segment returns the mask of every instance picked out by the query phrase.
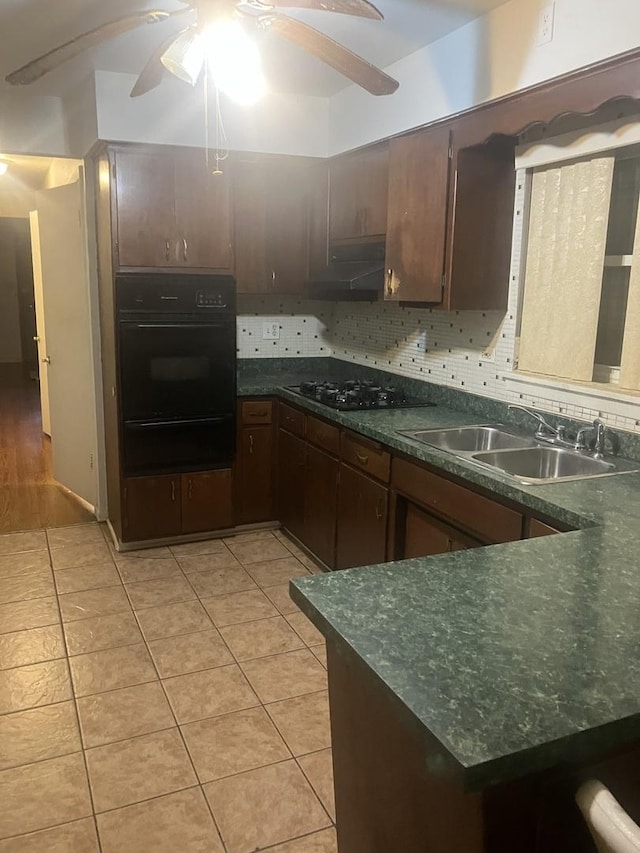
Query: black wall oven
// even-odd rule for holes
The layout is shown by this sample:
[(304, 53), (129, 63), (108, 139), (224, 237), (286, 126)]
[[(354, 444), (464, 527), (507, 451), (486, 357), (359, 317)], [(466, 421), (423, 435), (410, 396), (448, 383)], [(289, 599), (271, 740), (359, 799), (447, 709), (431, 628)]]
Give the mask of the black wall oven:
[(235, 454), (236, 339), (235, 283), (232, 277), (182, 273), (130, 274), (116, 276), (123, 461), (124, 474), (130, 476), (230, 467)]

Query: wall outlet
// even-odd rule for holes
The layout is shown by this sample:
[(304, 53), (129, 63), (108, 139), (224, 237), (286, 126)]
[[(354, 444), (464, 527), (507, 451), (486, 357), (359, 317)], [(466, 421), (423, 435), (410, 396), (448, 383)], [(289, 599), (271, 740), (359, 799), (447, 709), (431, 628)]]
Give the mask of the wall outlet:
[(278, 322), (263, 322), (263, 332), (262, 336), (263, 340), (279, 340), (280, 336), (280, 326)]
[(537, 44), (540, 46), (549, 43), (553, 40), (554, 30), (554, 24), (555, 2), (549, 3), (540, 11), (538, 25), (538, 33)]

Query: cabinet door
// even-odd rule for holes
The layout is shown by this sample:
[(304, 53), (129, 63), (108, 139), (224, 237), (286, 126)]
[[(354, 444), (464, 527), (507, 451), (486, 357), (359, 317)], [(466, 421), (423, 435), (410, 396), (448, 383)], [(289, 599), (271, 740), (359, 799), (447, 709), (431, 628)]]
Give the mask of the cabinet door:
[(230, 192), (231, 182), (231, 166), (225, 161), (222, 174), (214, 175), (207, 169), (204, 150), (186, 149), (175, 153), (175, 189), (176, 223), (174, 245), (178, 265), (186, 267), (231, 270), (233, 266), (232, 245), (232, 222)]
[(407, 503), (405, 519), (403, 558), (408, 559), (416, 557), (428, 556), (476, 547), (482, 544), (441, 522), (411, 503)]
[(336, 562), (336, 568), (341, 569), (358, 566), (380, 563), (385, 561), (388, 505), (388, 492), (387, 488), (345, 465), (341, 465), (338, 495)]
[(169, 267), (179, 265), (175, 253), (174, 224), (175, 220), (174, 177), (174, 164), (172, 152), (146, 149), (117, 151), (115, 158), (115, 200), (117, 211), (117, 253), (119, 266), (144, 267)]
[(351, 154), (340, 157), (332, 161), (330, 165), (329, 214), (329, 222), (330, 240), (354, 239), (360, 236), (360, 205), (357, 191), (358, 183), (358, 176), (356, 155)]
[(454, 150), (454, 182), (455, 194), (453, 199), (450, 232), (448, 238), (447, 265), (444, 302), (447, 309), (466, 310), (506, 310), (507, 306), (512, 240), (515, 188), (514, 141), (507, 139), (499, 139), (485, 144)]
[(304, 501), (304, 533), (301, 541), (331, 569), (335, 564), (335, 543), (337, 514), (338, 460), (307, 444), (307, 456)]
[(438, 303), (442, 300), (449, 165), (449, 129), (435, 128), (392, 140), (390, 149), (388, 210), (384, 299)]
[(366, 237), (383, 237), (386, 231), (387, 215), (389, 152), (388, 143), (382, 143), (363, 150), (337, 158), (330, 164), (330, 204), (329, 227), (331, 240), (348, 240)]
[(389, 178), (389, 148), (388, 143), (381, 143), (359, 153), (358, 159), (357, 194), (359, 200), (360, 218), (359, 236), (366, 237), (384, 237), (387, 230), (387, 217)]
[(308, 271), (310, 275), (324, 270), (328, 263), (329, 249), (328, 245), (329, 235), (329, 178), (327, 162), (321, 162), (310, 166), (309, 232)]
[(181, 486), (182, 524), (182, 533), (193, 533), (232, 527), (233, 518), (232, 475), (231, 469), (221, 469), (215, 471), (183, 474)]
[(267, 214), (266, 210), (267, 196), (267, 168), (263, 160), (242, 160), (237, 165), (234, 175), (235, 234), (234, 238), (235, 254), (235, 274), (238, 293), (266, 293), (271, 283), (271, 275), (267, 276)]
[(279, 430), (278, 447), (278, 516), (284, 527), (300, 540), (304, 539), (304, 514), (305, 480), (306, 445), (303, 440), (283, 430)]
[(267, 264), (267, 284), (269, 292), (280, 294), (299, 294), (303, 292), (308, 275), (309, 168), (306, 162), (300, 162), (298, 158), (282, 158), (266, 165), (268, 172), (267, 222), (266, 226), (267, 240), (266, 260)]
[(124, 482), (123, 491), (124, 499), (123, 541), (137, 541), (160, 538), (179, 534), (181, 530), (181, 500), (180, 475), (166, 475), (168, 476), (127, 478)]
[(274, 519), (273, 504), (273, 431), (270, 425), (241, 428), (238, 464), (239, 481), (237, 485), (238, 493), (238, 523), (244, 524), (268, 521)]

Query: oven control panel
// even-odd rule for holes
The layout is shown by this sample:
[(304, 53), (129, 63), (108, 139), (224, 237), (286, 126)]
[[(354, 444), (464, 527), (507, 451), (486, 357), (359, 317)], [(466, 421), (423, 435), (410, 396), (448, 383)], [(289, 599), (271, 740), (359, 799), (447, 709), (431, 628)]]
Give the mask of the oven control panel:
[(227, 307), (227, 298), (221, 293), (213, 291), (198, 291), (196, 294), (196, 308), (223, 308)]

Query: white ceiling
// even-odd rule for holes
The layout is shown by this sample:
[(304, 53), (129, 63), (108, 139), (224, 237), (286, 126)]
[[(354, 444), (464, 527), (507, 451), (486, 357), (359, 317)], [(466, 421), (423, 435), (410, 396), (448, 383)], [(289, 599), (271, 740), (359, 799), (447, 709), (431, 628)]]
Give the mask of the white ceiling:
[[(316, 11), (296, 12), (295, 16), (316, 27), (377, 66), (384, 67), (450, 32), (491, 9), (503, 4), (507, 0), (377, 0), (376, 4), (386, 19), (382, 22)], [(183, 8), (185, 4), (175, 0), (136, 3), (130, 0), (27, 0), (0, 0), (0, 90), (10, 88), (4, 81), (6, 74), (70, 38), (139, 8), (162, 8), (168, 10)], [(61, 95), (93, 69), (138, 73), (157, 44), (183, 25), (185, 18), (180, 17), (172, 21), (142, 27), (71, 61), (24, 90), (37, 94)], [(271, 89), (278, 91), (330, 96), (348, 84), (344, 77), (275, 35), (267, 33), (261, 36), (263, 57)]]

